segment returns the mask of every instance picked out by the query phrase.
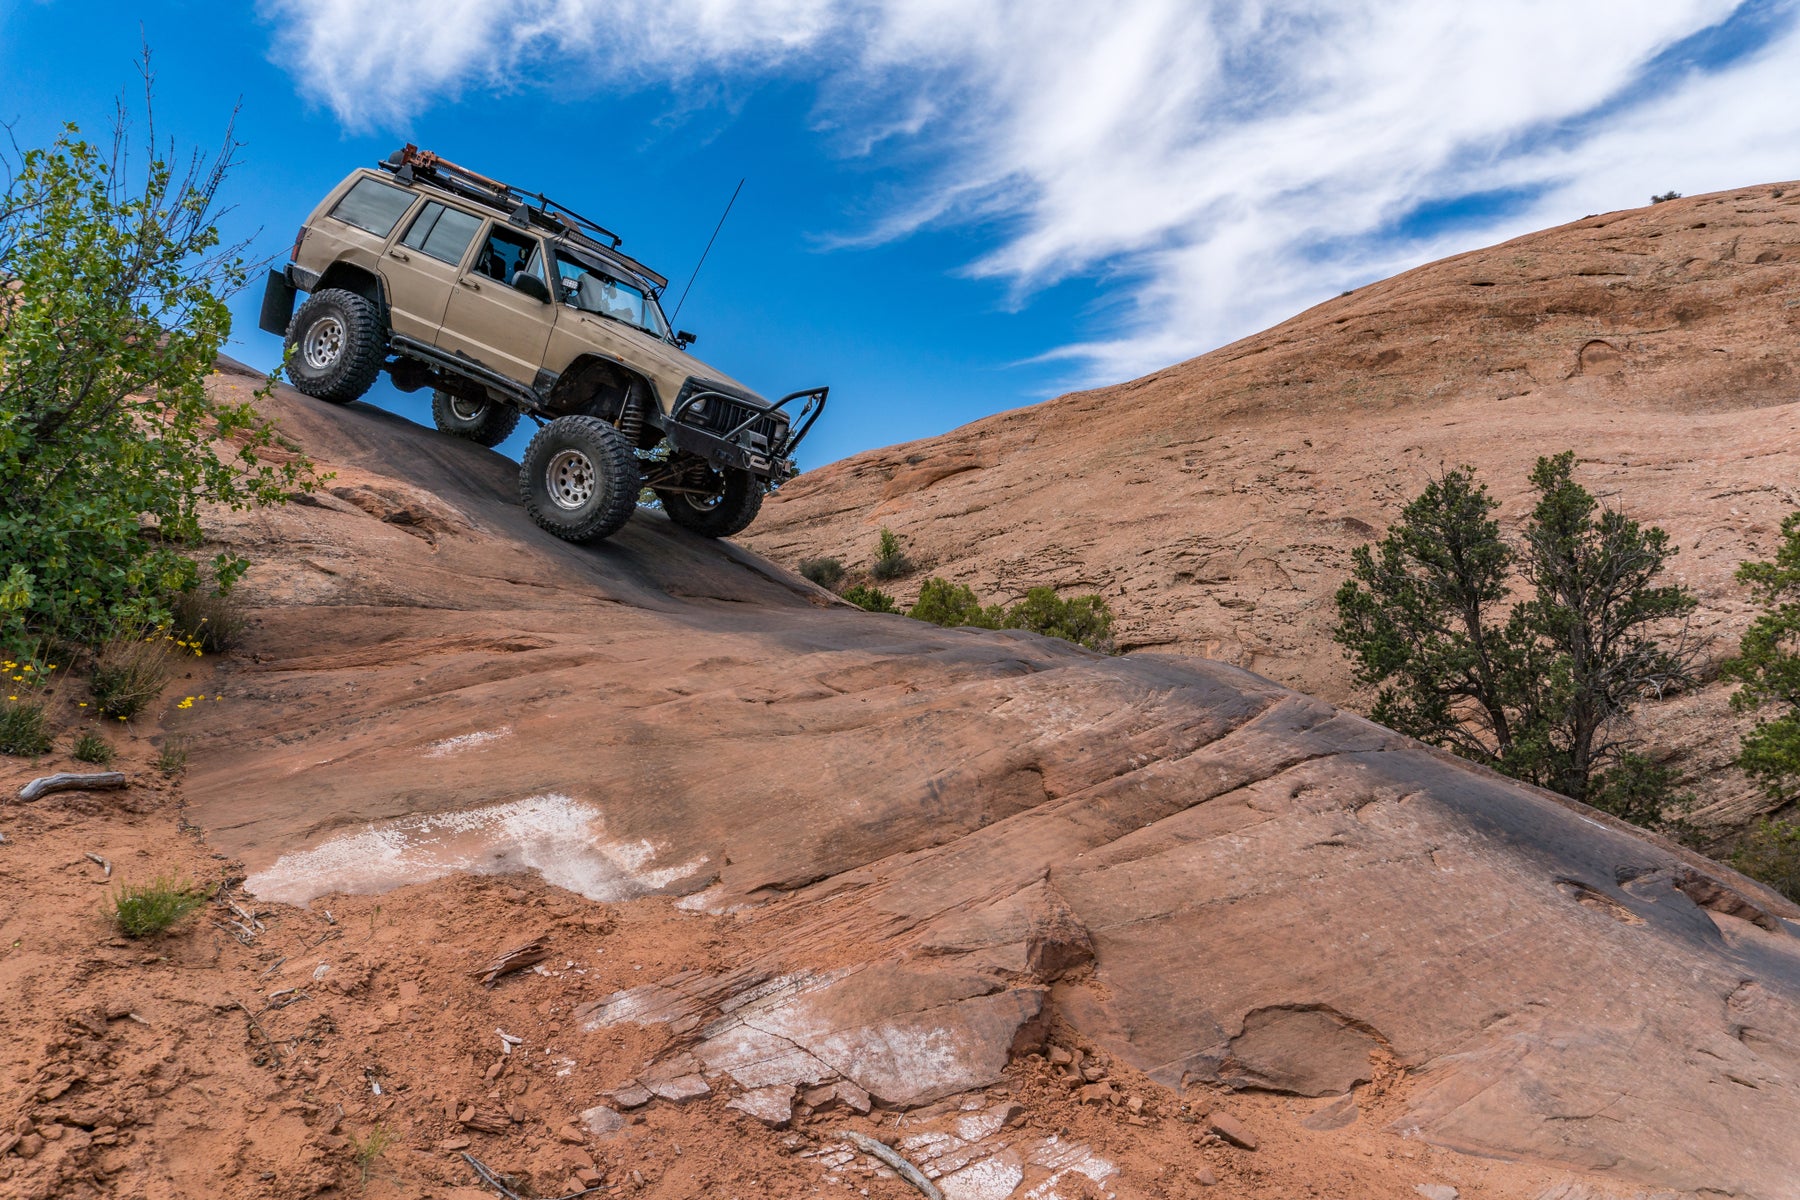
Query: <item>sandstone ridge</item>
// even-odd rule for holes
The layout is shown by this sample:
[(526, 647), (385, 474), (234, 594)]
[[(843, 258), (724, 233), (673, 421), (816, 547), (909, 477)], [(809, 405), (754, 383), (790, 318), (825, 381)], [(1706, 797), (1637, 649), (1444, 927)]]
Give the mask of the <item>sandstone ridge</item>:
[[(897, 531), (923, 570), (897, 587), (905, 599), (928, 572), (973, 586), (986, 602), (1015, 600), (1031, 585), (1103, 593), (1117, 614), (1123, 646), (1218, 657), (1335, 703), (1353, 699), (1352, 680), (1329, 635), (1332, 593), (1346, 575), (1350, 550), (1375, 536), (1442, 465), (1474, 464), (1514, 528), (1529, 505), (1525, 478), (1536, 456), (1575, 448), (1582, 482), (1641, 519), (1667, 527), (1680, 550), (1674, 571), (1700, 595), (1699, 630), (1714, 636), (1714, 657), (1733, 650), (1751, 609), (1730, 575), (1742, 560), (1772, 554), (1782, 519), (1800, 500), (1800, 183), (1700, 196), (1594, 217), (1424, 266), (1323, 303), (1265, 332), (1133, 381), (986, 418), (941, 436), (860, 454), (801, 476), (768, 504), (746, 543), (788, 566), (818, 555), (866, 565), (880, 527)], [(1735, 722), (1716, 686), (1659, 706), (1645, 714), (1649, 742), (1695, 775), (1715, 823), (1729, 829), (1767, 804), (1729, 765)]]
[(1800, 912), (1754, 882), (1559, 799), (1495, 777), (1226, 663), (1145, 653), (1112, 659), (1025, 634), (943, 629), (853, 610), (748, 551), (687, 536), (649, 513), (601, 548), (572, 548), (534, 530), (513, 499), (513, 467), (498, 456), (357, 405), (333, 410), (282, 392), (274, 402), (283, 426), (338, 477), (308, 504), (214, 520), (214, 534), (257, 559), (243, 586), (257, 625), (215, 682), (227, 702), (170, 719), (194, 738), (186, 816), (246, 866), (251, 893), (288, 902), (416, 884), (456, 872), (531, 872), (595, 900), (668, 897), (672, 914), (736, 914), (710, 964), (588, 997), (578, 1016), (584, 1038), (652, 1026), (668, 1036), (633, 1088), (673, 1103), (733, 1088), (740, 1111), (767, 1112), (797, 1090), (890, 1107), (924, 1106), (995, 1082), (1010, 1057), (1044, 1049), (1047, 1029), (1069, 1029), (1170, 1090), (1227, 1086), (1293, 1097), (1331, 1124), (1378, 1122), (1396, 1137), (1591, 1178), (1611, 1188), (1795, 1198), (1792, 1139), (1800, 1107)]

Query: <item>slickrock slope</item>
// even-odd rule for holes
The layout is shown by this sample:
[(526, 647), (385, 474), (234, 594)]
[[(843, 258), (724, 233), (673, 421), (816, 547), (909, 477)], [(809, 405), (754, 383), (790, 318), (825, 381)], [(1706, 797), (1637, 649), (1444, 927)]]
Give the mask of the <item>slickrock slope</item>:
[[(1122, 644), (1220, 658), (1336, 703), (1352, 699), (1350, 675), (1329, 635), (1332, 593), (1347, 573), (1349, 550), (1379, 533), (1440, 465), (1475, 464), (1514, 529), (1530, 505), (1524, 478), (1537, 456), (1573, 447), (1582, 459), (1578, 478), (1640, 518), (1665, 526), (1681, 549), (1674, 570), (1698, 592), (1715, 655), (1731, 652), (1751, 612), (1730, 576), (1740, 561), (1772, 552), (1782, 516), (1800, 506), (1800, 185), (1786, 183), (1598, 216), (1428, 265), (1317, 306), (1270, 330), (1136, 381), (990, 417), (939, 437), (869, 452), (802, 475), (767, 505), (745, 542), (787, 566), (823, 554), (866, 565), (880, 527), (897, 531), (924, 569), (897, 589), (908, 597), (927, 572), (970, 584), (988, 601), (1015, 599), (1032, 585), (1102, 592), (1118, 616)], [(1744, 820), (1762, 800), (1727, 763), (1736, 742), (1717, 687), (1646, 714), (1652, 741), (1679, 748), (1722, 823)]]
[[(225, 696), (168, 719), (194, 739), (185, 816), (247, 869), (246, 889), (267, 903), (425, 884), (452, 871), (529, 872), (599, 902), (669, 896), (672, 937), (685, 913), (719, 923), (696, 962), (591, 991), (556, 1044), (621, 1106), (729, 1096), (748, 1112), (839, 1096), (897, 1109), (976, 1097), (954, 1136), (909, 1143), (956, 1199), (1199, 1194), (1157, 1172), (1200, 1165), (1175, 1106), (1217, 1109), (1221, 1086), (1292, 1096), (1277, 1123), (1307, 1122), (1306, 1155), (1425, 1144), (1497, 1160), (1471, 1196), (1800, 1195), (1793, 1136), (1800, 1106), (1800, 911), (1713, 863), (1431, 751), (1226, 663), (1148, 654), (1113, 659), (1021, 634), (951, 631), (849, 609), (747, 552), (684, 535), (650, 513), (602, 548), (571, 548), (533, 530), (513, 499), (513, 468), (499, 457), (358, 406), (335, 410), (283, 396), (283, 424), (338, 475), (316, 503), (220, 521), (218, 535), (258, 559), (244, 585), (258, 625), (211, 685)], [(1015, 1131), (986, 1092), (1051, 1038), (1092, 1045), (1149, 1093), (1139, 1168)], [(1239, 1194), (1298, 1195), (1303, 1184), (1254, 1156)], [(1359, 1195), (1411, 1195), (1404, 1170), (1349, 1189)], [(652, 1063), (630, 1058), (645, 1029), (658, 1032)], [(1110, 1111), (1112, 1084), (1084, 1097)]]

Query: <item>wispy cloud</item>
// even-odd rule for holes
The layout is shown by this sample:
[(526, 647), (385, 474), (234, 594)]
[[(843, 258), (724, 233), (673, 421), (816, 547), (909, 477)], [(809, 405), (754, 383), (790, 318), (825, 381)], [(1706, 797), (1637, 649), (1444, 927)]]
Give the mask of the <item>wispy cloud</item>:
[(460, 88), (499, 86), (522, 55), (547, 57), (621, 88), (804, 71), (819, 87), (818, 130), (845, 154), (879, 155), (899, 145), (928, 166), (909, 203), (893, 205), (858, 235), (864, 241), (902, 238), (929, 224), (982, 223), (993, 247), (964, 269), (1008, 284), (1019, 297), (1073, 275), (1105, 274), (1123, 299), (1094, 338), (1058, 349), (1088, 381), (1126, 377), (1219, 345), (1344, 289), (1454, 250), (1641, 200), (1668, 187), (1694, 192), (1792, 175), (1800, 122), (1791, 82), (1800, 66), (1793, 0), (1498, 0), (1477, 6), (1418, 0), (1124, 0), (1105, 5), (1016, 0), (594, 0), (391, 0), (375, 6), (341, 0), (274, 0), (272, 9), (297, 76), (348, 124), (391, 123)]

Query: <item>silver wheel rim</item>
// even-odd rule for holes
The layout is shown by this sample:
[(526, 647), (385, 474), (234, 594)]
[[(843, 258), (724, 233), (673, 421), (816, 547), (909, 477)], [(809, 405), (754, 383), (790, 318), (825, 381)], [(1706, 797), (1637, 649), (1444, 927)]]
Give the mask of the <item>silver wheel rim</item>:
[(546, 480), (550, 497), (558, 507), (567, 510), (576, 510), (586, 505), (593, 496), (596, 486), (596, 473), (592, 461), (579, 450), (567, 449), (557, 453), (551, 460), (546, 471)]
[(342, 355), (346, 338), (345, 326), (337, 317), (327, 315), (314, 322), (307, 332), (302, 349), (303, 356), (308, 365), (317, 370), (327, 369), (335, 364)]
[(450, 399), (450, 408), (453, 415), (459, 420), (472, 423), (478, 421), (486, 411), (488, 405), (484, 402), (480, 403), (470, 401), (463, 397), (455, 396)]

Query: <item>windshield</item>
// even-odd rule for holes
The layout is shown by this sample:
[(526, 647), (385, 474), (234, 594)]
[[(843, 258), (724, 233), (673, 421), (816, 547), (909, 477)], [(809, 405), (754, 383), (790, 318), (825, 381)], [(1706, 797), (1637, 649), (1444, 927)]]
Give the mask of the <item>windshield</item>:
[(668, 338), (668, 328), (656, 300), (638, 287), (598, 264), (578, 260), (560, 248), (556, 256), (562, 297), (565, 302), (583, 311), (618, 319), (664, 339)]

